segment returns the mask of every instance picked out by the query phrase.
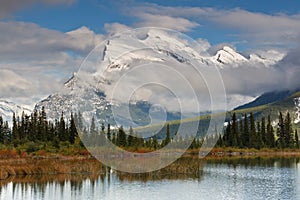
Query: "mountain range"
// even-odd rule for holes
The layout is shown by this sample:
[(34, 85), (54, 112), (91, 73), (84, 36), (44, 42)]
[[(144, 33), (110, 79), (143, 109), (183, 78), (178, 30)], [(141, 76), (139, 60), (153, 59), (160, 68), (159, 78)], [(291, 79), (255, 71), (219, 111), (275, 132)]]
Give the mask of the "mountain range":
[[(195, 60), (205, 66), (210, 67), (226, 68), (238, 67), (242, 65), (251, 63), (251, 65), (259, 64), (268, 67), (277, 63), (284, 57), (284, 54), (274, 51), (269, 51), (259, 54), (252, 54), (245, 56), (237, 52), (232, 48), (228, 46), (224, 46), (213, 55), (203, 55), (196, 50), (187, 46), (185, 41), (172, 36), (162, 31), (150, 30), (142, 34), (133, 34), (118, 36), (108, 40), (97, 52), (97, 59), (101, 59), (101, 67), (99, 67), (90, 74), (88, 83), (79, 82), (81, 77), (76, 73), (64, 84), (64, 89), (63, 93), (51, 94), (45, 99), (37, 103), (34, 109), (40, 109), (44, 106), (49, 119), (57, 119), (62, 112), (66, 114), (76, 105), (84, 106), (83, 118), (91, 119), (90, 113), (96, 113), (97, 117), (104, 119), (105, 122), (113, 124), (112, 106), (122, 107), (122, 103), (109, 101), (107, 95), (107, 88), (123, 74), (128, 69), (141, 63), (147, 62), (160, 64), (166, 60), (171, 60), (174, 64), (191, 63)], [(255, 108), (268, 105), (270, 109), (283, 102), (288, 105), (288, 109), (295, 111), (295, 115), (300, 109), (299, 97), (292, 92), (288, 91), (277, 91), (264, 93), (253, 101), (244, 105), (237, 107), (234, 111), (244, 111), (248, 109)], [(130, 113), (134, 119), (134, 123), (141, 125), (148, 124), (155, 116), (159, 117), (161, 110), (157, 109), (153, 110), (151, 103), (143, 100), (137, 100), (130, 103)], [(0, 101), (0, 115), (4, 116), (4, 120), (9, 120), (14, 111), (21, 115), (22, 110), (29, 112), (31, 111), (11, 102), (4, 101)], [(166, 114), (166, 120), (175, 120), (180, 119), (181, 113), (169, 111)], [(187, 114), (183, 117), (186, 118), (208, 114), (209, 110), (204, 112)], [(128, 126), (132, 125), (130, 121), (117, 115), (118, 120)], [(74, 94), (78, 101), (74, 103)], [(263, 109), (258, 112), (263, 113), (267, 111)], [(148, 115), (150, 110), (154, 116)], [(121, 55), (122, 51), (127, 53)], [(73, 92), (76, 87), (76, 94)], [(78, 100), (79, 95), (82, 99)], [(300, 115), (297, 119), (300, 121)], [(86, 86), (90, 87), (88, 90)]]

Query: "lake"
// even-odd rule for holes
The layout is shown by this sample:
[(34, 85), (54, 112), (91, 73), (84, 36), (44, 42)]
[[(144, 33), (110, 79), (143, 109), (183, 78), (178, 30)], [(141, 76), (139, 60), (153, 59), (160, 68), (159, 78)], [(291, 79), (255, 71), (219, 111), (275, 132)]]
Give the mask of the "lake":
[(8, 180), (2, 181), (0, 191), (1, 200), (8, 200), (12, 199), (25, 200), (38, 199), (53, 200), (85, 199), (130, 200), (155, 199), (167, 200), (212, 199), (247, 199), (251, 200), (258, 199), (300, 199), (300, 171), (299, 158), (292, 157), (286, 158), (279, 158), (238, 158), (208, 159), (204, 161), (195, 162), (195, 158), (189, 158), (179, 161), (181, 165), (185, 164), (189, 172), (192, 168), (188, 165), (198, 165), (198, 173), (168, 173), (165, 171), (159, 173), (133, 174), (118, 173), (108, 170), (106, 174), (96, 175), (81, 174), (73, 175), (68, 174), (52, 175), (41, 175), (18, 177), (12, 177)]

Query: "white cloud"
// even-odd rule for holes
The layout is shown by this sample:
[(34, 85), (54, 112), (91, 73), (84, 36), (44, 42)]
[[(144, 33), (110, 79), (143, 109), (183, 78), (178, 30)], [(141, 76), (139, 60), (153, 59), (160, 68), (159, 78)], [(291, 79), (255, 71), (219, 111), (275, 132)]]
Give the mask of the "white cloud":
[(124, 31), (129, 30), (132, 28), (123, 24), (117, 23), (105, 23), (104, 26), (105, 31), (109, 34), (112, 35), (116, 33)]
[(68, 32), (67, 35), (71, 37), (69, 38), (65, 41), (67, 45), (69, 45), (75, 49), (73, 50), (79, 50), (85, 53), (89, 52), (90, 50), (100, 43), (105, 39), (105, 36), (103, 35), (95, 34), (93, 31), (86, 27), (81, 27), (81, 28)]
[(73, 3), (77, 0), (1, 0), (0, 3), (0, 18), (6, 17), (10, 15), (11, 13), (12, 12), (19, 9), (25, 8), (33, 4), (38, 3), (42, 3), (48, 5), (55, 5), (64, 4), (68, 5)]
[(31, 59), (36, 60), (38, 59), (43, 60), (48, 58), (49, 56), (57, 54), (61, 52), (72, 52), (76, 54), (85, 54), (87, 53), (103, 40), (103, 35), (99, 35), (85, 27), (82, 27), (71, 32), (65, 33), (44, 28), (32, 23), (16, 22), (0, 22), (0, 28), (1, 32), (0, 43), (1, 43), (0, 50), (0, 58), (5, 58), (5, 60), (27, 60)]
[(196, 40), (199, 45), (199, 47), (202, 48), (197, 50), (201, 53), (207, 53), (207, 52), (211, 47), (211, 45), (208, 40), (200, 38)]
[(136, 24), (137, 27), (159, 27), (173, 29), (179, 31), (185, 32), (189, 31), (194, 28), (200, 25), (197, 23), (184, 18), (178, 17), (172, 17), (167, 15), (161, 14), (160, 14), (138, 13), (134, 15), (136, 15), (142, 21)]
[[(1, 32), (0, 41), (0, 70), (9, 69), (9, 74), (7, 70), (1, 73), (1, 80), (5, 81), (7, 85), (1, 85), (1, 97), (17, 99), (17, 97), (27, 98), (27, 103), (30, 104), (38, 97), (48, 95), (55, 92), (61, 88), (64, 82), (71, 76), (73, 72), (77, 71), (84, 57), (99, 43), (103, 41), (104, 36), (95, 33), (86, 27), (82, 27), (71, 32), (65, 33), (44, 28), (32, 23), (16, 22), (0, 22), (0, 28)], [(9, 80), (19, 80), (15, 82)]]
[[(214, 26), (215, 29), (224, 30), (229, 30), (234, 36), (250, 43), (254, 43), (262, 45), (289, 45), (294, 42), (297, 37), (299, 37), (300, 29), (300, 14), (292, 15), (288, 15), (280, 13), (271, 15), (262, 13), (246, 11), (247, 10), (237, 9), (226, 10), (211, 8), (189, 7), (173, 7), (161, 6), (154, 4), (145, 4), (147, 5), (133, 7), (127, 10), (129, 14), (140, 18), (139, 26), (145, 25), (146, 26), (150, 24), (153, 25), (176, 29), (182, 31), (188, 31), (200, 25), (201, 23), (201, 27), (206, 28), (206, 26)], [(180, 28), (176, 28), (177, 25)]]
[(27, 90), (31, 87), (32, 87), (32, 84), (24, 78), (12, 71), (7, 69), (0, 69), (0, 97), (2, 98), (7, 96), (8, 93), (10, 97), (11, 96), (15, 96), (13, 97), (25, 95)]

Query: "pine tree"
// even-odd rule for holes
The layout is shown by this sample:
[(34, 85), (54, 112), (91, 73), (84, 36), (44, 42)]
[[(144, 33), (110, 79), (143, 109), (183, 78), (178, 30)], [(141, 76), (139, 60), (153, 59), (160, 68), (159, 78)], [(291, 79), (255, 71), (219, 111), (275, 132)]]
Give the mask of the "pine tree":
[(240, 120), (239, 123), (239, 131), (240, 137), (239, 135), (240, 139), (240, 148), (243, 148), (244, 147), (243, 140), (244, 125), (243, 120)]
[(231, 146), (232, 144), (231, 129), (232, 131), (231, 126), (231, 122), (229, 121), (226, 127), (225, 132), (223, 137), (224, 145), (227, 146)]
[(77, 118), (77, 124), (76, 122), (77, 128), (80, 130), (78, 131), (83, 131), (85, 128), (83, 124), (83, 119), (82, 115), (80, 111), (78, 111)]
[(275, 142), (274, 131), (273, 127), (271, 123), (271, 118), (269, 114), (268, 116), (267, 130), (266, 137), (266, 143), (267, 147), (272, 148), (276, 147), (275, 146)]
[(4, 126), (3, 128), (4, 124), (3, 119), (1, 115), (0, 116), (0, 144), (3, 144), (4, 142), (4, 130), (3, 132)]
[(97, 144), (97, 133), (98, 131), (96, 127), (94, 115), (92, 118), (90, 129), (89, 140), (88, 145), (92, 146), (96, 146)]
[(250, 127), (249, 142), (249, 147), (252, 148), (257, 146), (258, 145), (257, 142), (257, 137), (255, 123), (254, 117), (253, 113), (250, 113)]
[(256, 130), (257, 128), (256, 137), (256, 143), (255, 148), (259, 149), (262, 148), (263, 144), (261, 132), (261, 128), (260, 121), (257, 121), (257, 125)]
[(277, 131), (278, 140), (277, 140), (278, 142), (277, 143), (280, 148), (284, 148), (286, 147), (285, 138), (285, 133), (283, 116), (281, 112), (280, 112), (279, 116), (278, 120), (279, 119)]
[(18, 127), (19, 125), (18, 132), (20, 133), (18, 133), (19, 135), (20, 143), (24, 143), (26, 139), (26, 135), (25, 124), (25, 114), (23, 110), (21, 117), (21, 122), (19, 122), (19, 123)]
[(158, 147), (158, 143), (156, 135), (154, 135), (153, 138), (152, 143), (152, 147), (155, 149), (159, 148)]
[(17, 120), (14, 112), (13, 115), (13, 122), (12, 133), (11, 140), (14, 146), (16, 147), (18, 144), (19, 140), (19, 136), (18, 133), (19, 135), (18, 128)]
[(39, 139), (40, 141), (44, 141), (44, 143), (47, 139), (48, 125), (46, 119), (46, 114), (43, 106), (41, 113), (40, 111), (40, 113), (38, 117), (39, 121), (38, 119), (38, 131)]
[(67, 141), (68, 139), (66, 132), (66, 126), (63, 113), (62, 111), (59, 124), (59, 131), (58, 136), (59, 134), (59, 140), (62, 141)]
[(297, 129), (295, 129), (295, 146), (298, 150), (299, 146), (299, 139), (297, 131)]
[(4, 124), (2, 116), (0, 116), (0, 144), (3, 144), (4, 142), (4, 137), (5, 139), (3, 128), (4, 130)]
[(69, 130), (69, 142), (72, 144), (74, 144), (76, 137), (78, 137), (78, 133), (76, 128), (75, 121), (73, 115), (73, 113), (71, 113), (70, 125)]
[(117, 145), (116, 133), (113, 131), (112, 139), (112, 143), (116, 145)]
[(38, 112), (35, 108), (33, 115), (32, 116), (31, 132), (32, 131), (31, 133), (33, 138), (34, 138), (34, 142), (35, 141), (39, 139), (38, 136), (39, 138), (38, 133)]
[(232, 141), (231, 146), (236, 147), (240, 146), (240, 141), (238, 129), (238, 124), (237, 120), (236, 115), (237, 114), (233, 113), (232, 120), (231, 132), (232, 138), (231, 136)]
[(132, 128), (130, 125), (129, 133), (128, 137), (127, 146), (132, 147), (133, 145), (133, 135), (134, 133)]
[(289, 113), (288, 112), (284, 121), (284, 132), (285, 136), (284, 134), (285, 144), (286, 146), (284, 147), (288, 147), (292, 148), (294, 145), (294, 138), (292, 136), (293, 131), (292, 129), (292, 125), (291, 118)]
[(111, 133), (110, 124), (108, 124), (107, 129), (107, 138), (110, 142), (111, 140)]
[(9, 127), (8, 122), (6, 121), (3, 126), (3, 131), (2, 129), (4, 138), (3, 142), (4, 144), (8, 144), (11, 140), (10, 135), (11, 137), (11, 131)]
[(170, 126), (168, 123), (166, 126), (166, 136), (164, 140), (163, 141), (163, 146), (165, 146), (169, 144), (171, 140), (170, 137)]
[(267, 145), (267, 139), (266, 128), (265, 121), (265, 117), (262, 117), (261, 122), (261, 131), (260, 131), (262, 139), (262, 145), (265, 146)]
[(126, 134), (123, 128), (123, 127), (122, 125), (119, 129), (117, 139), (117, 146), (122, 147), (126, 147), (127, 142), (126, 141)]
[[(221, 133), (218, 137), (218, 140), (216, 144), (217, 147), (222, 147), (223, 145), (223, 139), (221, 135)], [(199, 143), (198, 145), (200, 146)], [(198, 141), (199, 141), (199, 140), (198, 139)]]
[(243, 145), (243, 146), (248, 148), (249, 146), (249, 121), (246, 113), (244, 116), (244, 129), (242, 137)]

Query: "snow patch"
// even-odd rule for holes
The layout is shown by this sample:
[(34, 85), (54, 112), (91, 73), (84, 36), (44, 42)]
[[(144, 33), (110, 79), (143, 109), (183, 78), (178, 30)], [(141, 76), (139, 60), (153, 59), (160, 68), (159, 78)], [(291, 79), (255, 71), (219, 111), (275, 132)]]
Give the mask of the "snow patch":
[(294, 122), (296, 124), (300, 122), (300, 97), (296, 97), (298, 98), (294, 98), (294, 101), (296, 110), (297, 110), (295, 114), (296, 114), (296, 116)]

